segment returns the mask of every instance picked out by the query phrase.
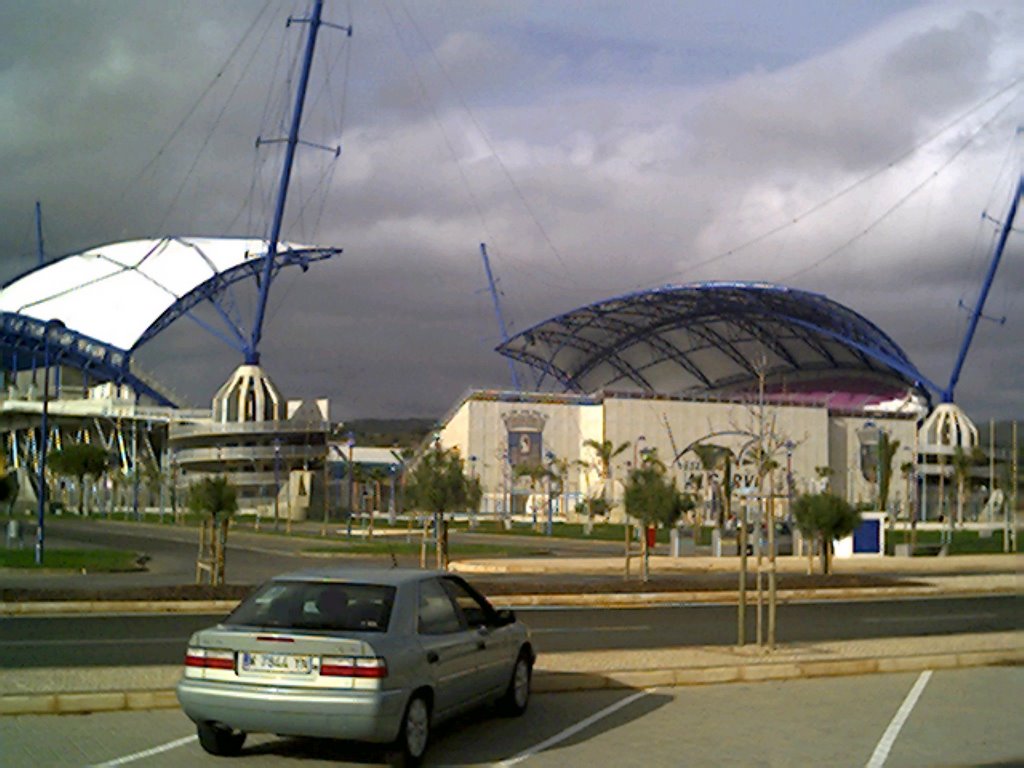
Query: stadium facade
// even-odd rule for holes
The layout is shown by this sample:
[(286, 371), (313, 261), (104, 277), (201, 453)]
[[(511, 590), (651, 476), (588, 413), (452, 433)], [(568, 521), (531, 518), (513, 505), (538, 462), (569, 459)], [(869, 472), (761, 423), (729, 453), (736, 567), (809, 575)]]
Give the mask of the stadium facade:
[[(466, 395), (445, 418), (437, 436), (443, 445), (457, 447), (484, 488), (484, 510), (519, 515), (546, 515), (549, 503), (555, 514), (573, 520), (585, 499), (599, 494), (612, 501), (612, 518), (622, 518), (623, 483), (630, 469), (653, 449), (680, 486), (707, 497), (722, 468), (709, 473), (700, 463), (700, 445), (728, 448), (735, 458), (736, 486), (741, 502), (760, 494), (756, 465), (760, 445), (778, 468), (772, 485), (783, 504), (795, 494), (826, 488), (856, 503), (876, 499), (877, 443), (881, 432), (901, 445), (893, 464), (917, 464), (917, 424), (928, 411), (929, 393), (924, 378), (892, 339), (860, 315), (821, 295), (760, 283), (701, 283), (656, 289), (600, 301), (535, 325), (502, 344), (497, 351), (534, 369), (534, 386), (561, 389), (563, 393), (474, 391)], [(556, 468), (555, 494), (537, 488), (522, 468), (533, 464)], [(614, 450), (624, 445), (604, 478), (594, 445), (608, 441)], [(903, 509), (916, 479), (907, 476), (907, 483), (893, 482), (892, 504)]]
[[(901, 443), (893, 464), (891, 507), (905, 513), (916, 496), (926, 520), (942, 512), (935, 502), (956, 446), (975, 448), (978, 434), (963, 414), (931, 411), (932, 386), (888, 335), (861, 315), (819, 294), (761, 283), (698, 283), (639, 292), (596, 302), (537, 324), (503, 343), (497, 350), (535, 373), (529, 391), (474, 390), (460, 399), (440, 423), (436, 439), (459, 450), (484, 489), (483, 513), (514, 515), (554, 515), (574, 520), (579, 502), (600, 493), (612, 500), (612, 518), (621, 517), (622, 480), (653, 449), (681, 486), (703, 495), (718, 480), (698, 462), (699, 445), (729, 448), (735, 457), (738, 502), (757, 495), (755, 455), (762, 442), (777, 466), (771, 485), (781, 499), (824, 486), (854, 502), (874, 499), (879, 434)], [(119, 471), (89, 488), (108, 507), (117, 493), (138, 505), (164, 504), (196, 478), (212, 472), (229, 474), (240, 490), (243, 508), (268, 517), (272, 508), (296, 518), (345, 509), (351, 486), (341, 468), (351, 451), (335, 437), (343, 432), (330, 422), (327, 402), (287, 402), (261, 371), (249, 376), (241, 365), (207, 409), (180, 409), (173, 393), (137, 368), (132, 353), (185, 315), (203, 325), (192, 310), (206, 302), (223, 316), (221, 297), (234, 282), (258, 275), (266, 242), (225, 238), (166, 238), (112, 244), (50, 262), (7, 284), (0, 292), (0, 341), (5, 387), (0, 412), (6, 463), (23, 475), (24, 500), (31, 498), (38, 461), (42, 383), (50, 369), (50, 444), (58, 447), (70, 440), (96, 441), (109, 451)], [(334, 251), (282, 244), (275, 269), (326, 259)], [(516, 469), (530, 462), (558, 469), (557, 494), (520, 475)], [(610, 479), (600, 477), (593, 443), (629, 444), (613, 461)], [(161, 479), (140, 497), (140, 477), (147, 466)]]

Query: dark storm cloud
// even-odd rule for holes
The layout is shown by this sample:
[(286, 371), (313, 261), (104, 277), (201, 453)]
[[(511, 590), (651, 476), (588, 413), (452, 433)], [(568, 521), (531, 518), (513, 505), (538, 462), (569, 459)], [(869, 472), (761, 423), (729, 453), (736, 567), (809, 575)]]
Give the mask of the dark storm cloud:
[[(1015, 3), (826, 4), (796, 0), (765, 6), (737, 3), (586, 4), (425, 2), (352, 3), (355, 38), (322, 34), (318, 63), (338, 62), (329, 82), (316, 73), (304, 134), (309, 140), (344, 147), (324, 197), (325, 154), (300, 152), (285, 231), (290, 240), (344, 247), (344, 254), (303, 274), (284, 271), (273, 289), (263, 348), (263, 364), (288, 397), (331, 396), (334, 416), (441, 414), (467, 386), (507, 386), (507, 364), (491, 351), (499, 339), (477, 246), (487, 240), (509, 322), (518, 330), (584, 303), (669, 281), (708, 279), (781, 280), (847, 303), (886, 330), (933, 381), (947, 378), (965, 322), (957, 301), (975, 301), (993, 226), (977, 224), (981, 208), (1001, 216), (1009, 190), (1005, 149), (1022, 114), (1019, 86), (931, 141), (924, 141), (1024, 71), (1022, 12)], [(7, 3), (0, 9), (0, 163), (0, 242), (7, 277), (32, 264), (32, 202), (41, 198), (51, 254), (124, 238), (162, 233), (259, 234), (265, 230), (280, 155), (253, 139), (280, 135), (288, 108), (287, 64), (302, 35), (282, 24), (290, 8), (246, 2), (155, 2)], [(973, 416), (1019, 414), (1024, 398), (1024, 304), (1020, 238), (1013, 238), (990, 303), (1007, 325), (982, 324), (958, 393)], [(205, 403), (240, 359), (183, 319), (138, 354), (142, 364), (198, 404)], [(153, 157), (208, 84), (211, 92), (159, 158)], [(830, 205), (802, 216), (834, 193), (877, 171), (883, 171)], [(257, 16), (258, 22), (221, 79), (212, 79)], [(326, 16), (347, 24), (348, 4), (328, 3)], [(795, 218), (798, 222), (769, 238), (758, 237)], [(251, 311), (253, 296), (240, 291), (239, 305)], [(945, 165), (975, 130), (967, 149)]]

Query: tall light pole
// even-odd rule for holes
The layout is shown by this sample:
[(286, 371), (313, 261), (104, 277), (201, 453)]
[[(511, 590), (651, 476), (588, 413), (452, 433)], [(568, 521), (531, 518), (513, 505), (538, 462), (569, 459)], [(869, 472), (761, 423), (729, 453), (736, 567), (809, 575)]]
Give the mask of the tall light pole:
[(281, 446), (279, 438), (275, 438), (273, 443), (274, 453), (274, 530), (277, 534), (279, 530), (279, 506), (280, 484), (279, 476), (280, 472), (280, 460)]
[[(475, 481), (477, 477), (476, 468), (477, 456), (473, 454), (469, 456), (470, 465), (471, 481)], [(470, 528), (476, 528), (477, 508), (472, 508), (468, 510), (469, 515), (469, 519), (468, 523)]]
[(395, 526), (397, 522), (397, 512), (395, 496), (396, 494), (396, 479), (399, 468), (398, 464), (391, 464), (388, 469), (389, 479), (389, 502), (388, 507), (389, 525)]
[(62, 321), (55, 319), (51, 319), (44, 325), (44, 374), (41, 425), (40, 453), (38, 467), (38, 492), (37, 525), (35, 549), (35, 564), (41, 566), (44, 561), (45, 535), (45, 521), (44, 516), (47, 493), (45, 477), (45, 470), (48, 436), (49, 379), (50, 357), (50, 337), (53, 330), (65, 328)]

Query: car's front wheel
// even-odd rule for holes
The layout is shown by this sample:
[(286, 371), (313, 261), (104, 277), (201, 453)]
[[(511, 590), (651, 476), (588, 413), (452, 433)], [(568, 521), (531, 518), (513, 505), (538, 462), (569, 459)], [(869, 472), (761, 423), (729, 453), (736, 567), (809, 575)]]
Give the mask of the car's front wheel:
[(409, 768), (420, 765), (427, 748), (430, 734), (430, 707), (427, 698), (421, 693), (416, 693), (410, 700), (405, 711), (399, 736), (389, 757), (389, 764)]
[(197, 724), (197, 732), (200, 744), (205, 751), (215, 756), (234, 756), (239, 754), (246, 738), (246, 733), (241, 731), (235, 731), (213, 723), (203, 722)]
[(500, 702), (500, 708), (504, 714), (512, 716), (522, 715), (526, 710), (529, 702), (532, 673), (531, 655), (527, 649), (523, 648), (517, 657), (507, 689)]

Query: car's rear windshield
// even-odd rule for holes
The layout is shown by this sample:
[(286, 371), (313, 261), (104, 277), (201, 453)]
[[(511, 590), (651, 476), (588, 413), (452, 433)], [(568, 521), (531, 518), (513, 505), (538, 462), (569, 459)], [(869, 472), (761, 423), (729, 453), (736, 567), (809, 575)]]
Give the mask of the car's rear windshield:
[(386, 632), (389, 623), (395, 596), (395, 588), (391, 586), (333, 582), (273, 581), (266, 584), (240, 604), (225, 621), (226, 625), (267, 627), (350, 632)]

